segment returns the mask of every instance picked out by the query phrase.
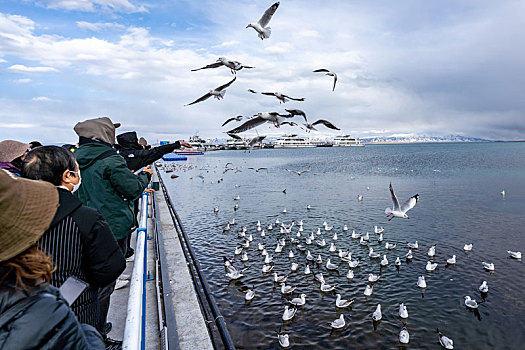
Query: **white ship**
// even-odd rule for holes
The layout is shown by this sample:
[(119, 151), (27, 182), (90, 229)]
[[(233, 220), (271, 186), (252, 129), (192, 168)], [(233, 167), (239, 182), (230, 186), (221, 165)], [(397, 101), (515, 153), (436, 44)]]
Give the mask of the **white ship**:
[(345, 147), (352, 146), (363, 146), (365, 145), (361, 143), (361, 141), (356, 138), (353, 138), (349, 135), (340, 135), (342, 136), (338, 136), (333, 139), (333, 145), (334, 147), (341, 146), (347, 146)]
[(278, 138), (275, 142), (275, 148), (298, 148), (311, 147), (315, 147), (315, 145), (314, 144), (310, 142), (309, 138), (301, 137), (295, 134), (290, 134), (292, 135), (282, 135), (284, 136)]

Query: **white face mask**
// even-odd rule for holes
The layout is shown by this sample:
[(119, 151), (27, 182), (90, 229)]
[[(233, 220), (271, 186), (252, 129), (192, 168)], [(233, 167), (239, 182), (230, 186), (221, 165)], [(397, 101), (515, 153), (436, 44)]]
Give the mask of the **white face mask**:
[(79, 180), (78, 184), (74, 184), (70, 182), (69, 184), (73, 185), (73, 189), (71, 191), (72, 193), (76, 192), (79, 188), (81, 184), (81, 179), (80, 172), (73, 172), (76, 173), (78, 175), (79, 179)]

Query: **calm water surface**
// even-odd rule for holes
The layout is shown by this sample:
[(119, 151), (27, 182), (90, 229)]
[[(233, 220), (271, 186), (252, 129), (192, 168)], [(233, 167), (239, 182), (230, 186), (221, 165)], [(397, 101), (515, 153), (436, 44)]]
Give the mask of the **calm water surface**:
[[(281, 327), (290, 335), (291, 349), (439, 349), (436, 327), (453, 340), (456, 349), (523, 349), (525, 341), (525, 269), (523, 262), (508, 258), (507, 250), (525, 251), (525, 143), (470, 144), (375, 145), (358, 148), (330, 148), (241, 151), (220, 151), (192, 157), (187, 162), (177, 163), (174, 173), (181, 177), (174, 179), (163, 173), (173, 199), (238, 349), (279, 349), (275, 330)], [(275, 229), (262, 238), (255, 225), (259, 219), (263, 228), (277, 219), (287, 224), (301, 219), (305, 224), (300, 244), (305, 245), (306, 236), (322, 227), (324, 220), (335, 229), (316, 237), (327, 240), (327, 246), (307, 245), (313, 256), (322, 255), (323, 266), (317, 267), (311, 262), (312, 273), (322, 271), (328, 284), (337, 284), (336, 292), (347, 298), (356, 298), (350, 309), (335, 309), (335, 292), (322, 293), (311, 275), (303, 275), (307, 259), (288, 238), (281, 254), (274, 252), (277, 240), (285, 236)], [(274, 258), (274, 271), (289, 275), (287, 283), (298, 287), (295, 292), (307, 294), (307, 302), (290, 322), (282, 322), (285, 301), (271, 275), (262, 273), (263, 258), (256, 246), (261, 241)], [(222, 256), (234, 258), (234, 249), (242, 240), (236, 236), (245, 225), (254, 238), (248, 250), (249, 261), (243, 264), (237, 255), (234, 265), (239, 268), (249, 267), (241, 281), (230, 282), (225, 275)], [(383, 210), (391, 204), (388, 186), (391, 181), (401, 202), (418, 192), (421, 201), (409, 212), (410, 220), (394, 219), (388, 223)], [(337, 248), (350, 249), (353, 258), (362, 259), (353, 280), (347, 280), (348, 265), (328, 250), (335, 231), (338, 235)], [(368, 248), (351, 238), (352, 229), (359, 233), (370, 232), (370, 246), (386, 256), (391, 264), (380, 269), (379, 260), (368, 258)], [(404, 324), (397, 314), (401, 301), (407, 305), (409, 316), (405, 323), (410, 334), (410, 345), (401, 347), (397, 337)], [(419, 246), (411, 263), (403, 259), (399, 270), (394, 265), (395, 257), (404, 257), (408, 250), (406, 243), (418, 240)], [(436, 244), (437, 271), (426, 273), (427, 249)], [(381, 273), (381, 278), (374, 286), (373, 295), (367, 298), (363, 295), (369, 273)], [(482, 303), (477, 313), (466, 310), (463, 298), (466, 294)], [(343, 313), (346, 320), (345, 329), (332, 331), (329, 324)], [(382, 304), (383, 320), (374, 326), (371, 316), (378, 303)], [(249, 303), (245, 302), (243, 292), (254, 285), (257, 296)], [(484, 279), (489, 283), (489, 293), (483, 300), (478, 288)], [(383, 244), (378, 244), (374, 224), (385, 228)], [(427, 287), (423, 293), (416, 285), (418, 275), (426, 275)], [(324, 266), (328, 258), (339, 266), (338, 271), (328, 272)], [(234, 217), (237, 223), (229, 233), (222, 233), (222, 229)], [(481, 261), (494, 262), (494, 273), (484, 271)], [(228, 161), (242, 171), (222, 173)], [(446, 262), (455, 253), (458, 264), (446, 268)], [(396, 250), (385, 250), (385, 242), (398, 242)], [(464, 243), (474, 243), (473, 251), (464, 253)], [(298, 272), (290, 272), (291, 261), (299, 263)], [(255, 172), (247, 167), (267, 167), (268, 171)], [(286, 170), (311, 170), (299, 176)], [(290, 236), (295, 238), (299, 228), (295, 225)], [(287, 258), (290, 248), (294, 253), (294, 259)], [(499, 193), (503, 189), (507, 192), (504, 199)], [(219, 207), (219, 214), (214, 214), (213, 207)], [(239, 211), (232, 210), (235, 204), (239, 205)], [(343, 231), (343, 225), (348, 225), (349, 231)], [(363, 196), (363, 201), (356, 200), (359, 194)]]

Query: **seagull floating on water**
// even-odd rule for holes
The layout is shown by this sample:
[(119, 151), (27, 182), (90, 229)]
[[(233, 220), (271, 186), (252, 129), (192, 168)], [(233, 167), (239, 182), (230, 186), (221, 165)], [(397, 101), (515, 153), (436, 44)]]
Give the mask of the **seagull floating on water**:
[(349, 306), (350, 305), (354, 302), (354, 299), (348, 299), (350, 300), (342, 299), (340, 294), (336, 294), (336, 307), (340, 308), (344, 308)]
[(294, 298), (291, 300), (290, 301), (291, 304), (295, 306), (301, 306), (305, 305), (306, 301), (306, 294), (301, 294), (299, 298)]
[(327, 69), (323, 69), (325, 68), (321, 69), (317, 69), (312, 72), (319, 72), (326, 73), (326, 75), (331, 76), (334, 78), (333, 85), (333, 91), (335, 91), (336, 84), (337, 80), (337, 74)]
[(186, 105), (187, 106), (195, 104), (203, 101), (213, 96), (219, 100), (223, 98), (224, 98), (225, 92), (224, 90), (230, 86), (236, 79), (236, 77), (234, 77), (231, 81), (212, 90), (211, 90), (206, 94), (202, 96), (196, 100)]
[(349, 270), (346, 277), (348, 278), (346, 279), (353, 279), (354, 277), (354, 273), (352, 269), (349, 269)]
[(412, 254), (412, 250), (410, 248), (408, 252), (405, 256), (407, 260), (412, 260), (413, 256)]
[(425, 278), (424, 276), (419, 276), (418, 279), (417, 286), (420, 288), (425, 288), (427, 287), (426, 283)]
[(336, 287), (335, 285), (331, 285), (327, 284), (323, 281), (321, 283), (320, 290), (323, 292), (328, 292), (333, 291)]
[(384, 231), (383, 227), (374, 226), (374, 231), (376, 234), (380, 234), (380, 233), (384, 232)]
[(426, 267), (426, 271), (430, 272), (434, 271), (437, 267), (438, 264), (436, 263), (432, 263), (431, 261), (427, 261)]
[(418, 241), (415, 241), (415, 243), (410, 243), (410, 242), (406, 245), (411, 249), (418, 249)]
[(385, 254), (383, 257), (383, 258), (380, 263), (381, 266), (387, 266), (388, 264), (388, 260)]
[(273, 265), (265, 265), (267, 264), (263, 265), (262, 270), (263, 273), (267, 273), (273, 270)]
[(374, 252), (372, 247), (370, 247), (369, 250), (369, 257), (372, 258), (378, 258), (382, 255), (380, 253)]
[(456, 255), (453, 255), (452, 258), (447, 259), (447, 264), (448, 264), (452, 265), (456, 263)]
[(471, 244), (465, 244), (464, 246), (464, 250), (467, 251), (471, 251), (473, 247), (473, 246), (472, 242)]
[(472, 309), (476, 309), (478, 308), (478, 304), (475, 300), (470, 298), (468, 295), (464, 297), (465, 301), (464, 302), (466, 307)]
[(435, 255), (435, 246), (431, 246), (428, 251), (427, 255), (430, 257), (434, 257)]
[(393, 204), (393, 208), (385, 208), (385, 214), (387, 214), (387, 217), (391, 216), (388, 221), (391, 221), (394, 217), (410, 219), (406, 213), (415, 206), (418, 200), (419, 196), (418, 194), (411, 197), (404, 203), (400, 206), (397, 198), (395, 194), (391, 182), (389, 188), (390, 189), (391, 197)]
[(369, 274), (368, 279), (369, 282), (373, 283), (379, 280), (381, 275), (379, 274)]
[(304, 273), (305, 274), (307, 275), (312, 273), (311, 272), (309, 265), (306, 265)]
[(365, 289), (364, 294), (366, 296), (371, 296), (373, 293), (373, 286), (371, 285), (367, 285)]
[(405, 303), (401, 303), (399, 307), (399, 311), (398, 313), (399, 317), (404, 319), (408, 318), (408, 314), (407, 307), (403, 304)]
[(297, 288), (294, 286), (286, 286), (285, 282), (281, 283), (281, 293), (284, 294), (290, 294)]
[(409, 342), (409, 334), (406, 327), (403, 327), (399, 334), (399, 342), (403, 344), (408, 344)]
[(284, 321), (288, 321), (292, 319), (295, 315), (297, 310), (295, 307), (289, 308), (286, 304), (284, 312), (282, 316), (282, 320)]
[(327, 270), (336, 270), (338, 269), (338, 265), (334, 264), (330, 262), (330, 259), (328, 259), (326, 265)]
[(269, 38), (271, 34), (271, 27), (267, 26), (280, 4), (280, 2), (277, 2), (267, 9), (259, 20), (255, 23), (251, 23), (246, 26), (246, 28), (252, 27), (253, 29), (257, 31), (258, 35), (261, 40)]
[(345, 325), (344, 315), (342, 313), (339, 318), (330, 323), (330, 326), (335, 329), (340, 329), (344, 327)]
[(245, 295), (245, 300), (247, 301), (251, 301), (255, 296), (255, 288), (256, 287), (252, 286), (252, 289), (248, 289), (248, 290)]
[(494, 264), (492, 263), (482, 262), (482, 264), (484, 268), (485, 269), (489, 271), (494, 271)]
[(511, 258), (517, 259), (521, 259), (522, 254), (520, 253), (522, 252), (516, 251), (516, 252), (508, 250), (507, 252)]
[(378, 304), (375, 311), (374, 312), (372, 316), (373, 321), (377, 322), (381, 320), (382, 318), (381, 308), (381, 304)]
[(488, 287), (487, 281), (483, 281), (479, 288), (478, 288), (481, 293), (488, 293), (489, 288)]
[(284, 348), (288, 348), (290, 346), (289, 339), (289, 335), (287, 334), (281, 333), (279, 330), (278, 335), (278, 337), (279, 345)]
[(442, 346), (446, 349), (453, 349), (453, 340), (447, 337), (440, 332), (438, 328), (437, 331), (439, 337), (439, 341), (441, 345)]
[(397, 244), (395, 243), (390, 243), (386, 242), (385, 244), (385, 248), (388, 250), (391, 250), (396, 248)]

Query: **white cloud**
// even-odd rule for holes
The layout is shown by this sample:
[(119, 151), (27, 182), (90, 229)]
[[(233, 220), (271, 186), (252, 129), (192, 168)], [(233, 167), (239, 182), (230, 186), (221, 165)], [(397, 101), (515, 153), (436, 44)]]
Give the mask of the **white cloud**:
[(51, 9), (60, 9), (70, 11), (96, 12), (100, 11), (107, 12), (128, 13), (147, 12), (147, 9), (143, 6), (137, 6), (127, 0), (44, 0), (45, 6)]
[(0, 128), (17, 129), (22, 129), (33, 128), (39, 125), (35, 124), (29, 123), (0, 123)]
[(20, 78), (22, 79), (18, 79), (14, 80), (15, 83), (20, 84), (26, 84), (32, 82), (32, 80), (28, 78)]
[(57, 100), (49, 98), (50, 97), (42, 96), (38, 96), (40, 97), (36, 97), (32, 98), (32, 101), (39, 102), (57, 102)]
[(94, 23), (82, 21), (77, 21), (76, 24), (79, 28), (93, 31), (98, 32), (109, 29), (123, 29), (126, 27), (123, 25), (118, 23), (106, 22), (107, 23), (99, 22)]
[(8, 62), (4, 59), (0, 58), (0, 63), (5, 63)]
[(8, 69), (20, 72), (57, 72), (57, 69), (56, 69), (52, 67), (46, 67), (42, 66), (38, 67), (29, 67), (24, 65), (18, 64), (8, 67)]

